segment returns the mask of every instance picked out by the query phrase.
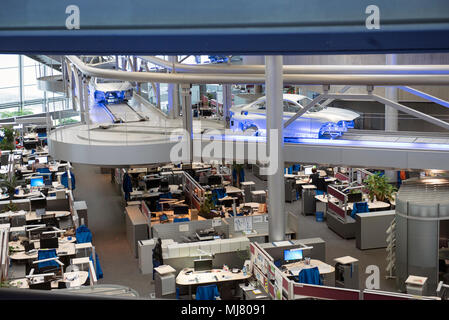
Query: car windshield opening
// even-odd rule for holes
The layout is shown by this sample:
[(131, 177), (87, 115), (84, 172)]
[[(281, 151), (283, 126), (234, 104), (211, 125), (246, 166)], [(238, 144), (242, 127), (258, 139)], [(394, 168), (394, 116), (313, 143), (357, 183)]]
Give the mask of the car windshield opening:
[[(312, 99), (305, 97), (305, 98), (298, 100), (298, 103), (304, 107), (306, 107), (311, 101), (312, 103)], [(317, 112), (322, 110), (326, 108), (325, 107), (319, 104), (316, 104), (316, 105), (309, 109), (308, 112)]]

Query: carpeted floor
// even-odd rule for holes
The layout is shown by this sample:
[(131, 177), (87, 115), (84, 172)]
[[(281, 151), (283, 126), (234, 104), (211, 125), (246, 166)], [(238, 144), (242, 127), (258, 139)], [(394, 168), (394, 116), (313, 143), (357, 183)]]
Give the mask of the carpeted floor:
[[(154, 290), (151, 276), (141, 274), (138, 267), (138, 260), (132, 256), (131, 250), (126, 238), (125, 221), (121, 199), (115, 184), (111, 183), (110, 174), (101, 174), (99, 167), (75, 164), (74, 169), (77, 183), (75, 194), (75, 200), (86, 200), (88, 208), (89, 227), (93, 234), (93, 241), (100, 259), (101, 265), (105, 276), (98, 283), (123, 285), (133, 288), (143, 297), (149, 297)], [(333, 258), (349, 255), (359, 259), (359, 266), (360, 288), (365, 288), (365, 282), (368, 275), (365, 270), (368, 265), (377, 265), (380, 270), (380, 290), (395, 291), (395, 280), (385, 280), (386, 253), (385, 249), (360, 250), (355, 247), (355, 239), (349, 240), (343, 239), (328, 228), (325, 222), (316, 222), (314, 216), (303, 216), (300, 212), (300, 201), (295, 201), (285, 204), (285, 209), (298, 215), (300, 220), (300, 231), (296, 239), (318, 237), (326, 241), (326, 262), (334, 266)], [(255, 189), (267, 189), (267, 182), (259, 179), (253, 175), (247, 170), (245, 180), (256, 182)], [(328, 275), (325, 283), (332, 285), (334, 281), (333, 275)]]
[(133, 257), (131, 249), (126, 238), (125, 219), (121, 197), (116, 189), (116, 185), (111, 183), (111, 179), (109, 174), (101, 174), (99, 167), (86, 165), (74, 164), (74, 172), (76, 179), (76, 187), (74, 194), (76, 200), (82, 200), (86, 201), (88, 208), (88, 226), (93, 234), (93, 243), (99, 256), (102, 269), (104, 274), (104, 278), (99, 280), (99, 284), (115, 284), (127, 286), (135, 290), (143, 297), (149, 297), (150, 293), (154, 291), (151, 275), (142, 275), (138, 267), (138, 259)]

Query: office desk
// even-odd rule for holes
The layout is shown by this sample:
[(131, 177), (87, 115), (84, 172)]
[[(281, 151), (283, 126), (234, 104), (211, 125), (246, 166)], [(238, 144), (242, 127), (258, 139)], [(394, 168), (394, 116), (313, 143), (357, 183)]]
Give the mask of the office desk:
[[(248, 272), (246, 276), (244, 276), (241, 270), (237, 273), (233, 273), (229, 271), (225, 271), (222, 269), (214, 269), (210, 271), (202, 272), (195, 272), (193, 268), (185, 268), (180, 272), (176, 278), (176, 284), (180, 286), (188, 286), (189, 290), (189, 296), (191, 296), (191, 288), (192, 286), (212, 284), (218, 284), (231, 281), (244, 281), (250, 278), (251, 274)], [(191, 271), (190, 275), (185, 273)]]
[[(13, 247), (15, 251), (24, 251), (25, 249), (23, 245), (22, 246), (21, 241), (10, 241), (8, 245)], [(62, 246), (63, 244), (70, 243), (75, 243), (76, 241), (76, 237), (72, 236), (70, 240), (69, 241), (68, 237), (58, 238), (58, 242), (59, 246)], [(38, 249), (40, 248), (40, 241), (38, 240), (30, 240), (30, 243), (34, 243), (35, 248)]]
[[(193, 221), (191, 215), (191, 210), (193, 209), (189, 209), (189, 214), (183, 215), (175, 215), (173, 211), (171, 210), (155, 212), (151, 212), (157, 216), (155, 217), (151, 217), (151, 225), (159, 224), (160, 223), (160, 217), (162, 214), (166, 214), (168, 218), (169, 219), (161, 223), (175, 223), (174, 222), (174, 218), (189, 218), (190, 221)], [(198, 215), (196, 220), (206, 220), (205, 218)]]
[(37, 216), (35, 211), (32, 211), (26, 214), (26, 221), (40, 220), (41, 218), (46, 216), (49, 215), (55, 215), (55, 218), (59, 218), (68, 216), (72, 213), (69, 211), (45, 211), (45, 214), (40, 216)]
[(302, 269), (307, 269), (311, 268), (318, 267), (318, 268), (320, 275), (329, 274), (336, 272), (334, 267), (319, 260), (313, 259), (310, 260), (310, 265), (306, 265), (304, 260), (298, 262), (282, 265), (285, 269), (283, 272), (288, 275), (292, 275), (297, 276)]
[(25, 194), (23, 189), (21, 188), (17, 189), (19, 190), (18, 194), (14, 194), (14, 197), (17, 198), (29, 198), (40, 197), (41, 195), (41, 191), (39, 190), (33, 190), (28, 193)]
[[(52, 281), (51, 284), (52, 289), (58, 289), (59, 282), (64, 282), (68, 283), (68, 287), (78, 287), (84, 284), (87, 280), (89, 273), (86, 271), (76, 271), (74, 272), (68, 272), (64, 273), (63, 279)], [(18, 288), (29, 289), (28, 278), (23, 278), (21, 279), (17, 279), (10, 282), (11, 285)], [(36, 283), (42, 282), (44, 281), (43, 277), (34, 277)]]
[(225, 187), (226, 191), (227, 194), (231, 194), (242, 193), (243, 191), (243, 190), (233, 186), (227, 186)]
[[(390, 204), (385, 202), (379, 201), (367, 201), (369, 210), (373, 210), (386, 209), (390, 208)], [(315, 196), (315, 199), (319, 201), (327, 204), (328, 202), (328, 197), (325, 195), (319, 195)], [(347, 206), (348, 206), (348, 210), (352, 211), (353, 207), (353, 203), (348, 203)], [(331, 197), (331, 202), (335, 203), (338, 201), (337, 200)]]
[[(68, 242), (60, 244), (59, 248), (56, 249), (58, 257), (59, 256), (66, 256), (75, 255), (76, 251), (75, 246), (75, 244), (71, 242)], [(20, 252), (15, 252), (9, 256), (13, 260), (33, 260), (37, 259), (38, 255), (38, 253), (37, 252), (29, 255), (27, 254), (23, 251), (18, 251)]]

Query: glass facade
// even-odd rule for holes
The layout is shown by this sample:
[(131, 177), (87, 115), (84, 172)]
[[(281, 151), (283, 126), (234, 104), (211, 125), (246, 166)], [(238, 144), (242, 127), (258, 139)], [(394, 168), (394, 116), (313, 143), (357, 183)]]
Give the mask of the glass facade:
[(17, 115), (17, 112), (32, 113), (39, 113), (45, 111), (45, 106), (48, 105), (50, 111), (66, 109), (63, 94), (43, 91), (38, 88), (37, 79), (43, 76), (57, 75), (62, 73), (61, 72), (27, 56), (23, 55), (2, 54), (0, 57), (0, 119)]

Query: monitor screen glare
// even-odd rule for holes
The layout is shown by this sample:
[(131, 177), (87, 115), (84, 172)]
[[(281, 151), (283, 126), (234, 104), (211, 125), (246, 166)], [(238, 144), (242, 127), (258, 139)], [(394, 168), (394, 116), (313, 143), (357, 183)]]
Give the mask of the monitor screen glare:
[(305, 167), (305, 173), (304, 171), (305, 175), (311, 175), (312, 173), (312, 167)]
[(42, 176), (37, 177), (31, 178), (30, 185), (32, 187), (37, 187), (44, 186), (44, 180)]
[(37, 157), (37, 158), (39, 161), (39, 163), (46, 164), (48, 161), (48, 157)]
[(302, 260), (303, 258), (303, 251), (299, 249), (293, 249), (291, 250), (284, 250), (284, 259), (285, 261), (289, 261)]

